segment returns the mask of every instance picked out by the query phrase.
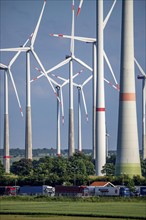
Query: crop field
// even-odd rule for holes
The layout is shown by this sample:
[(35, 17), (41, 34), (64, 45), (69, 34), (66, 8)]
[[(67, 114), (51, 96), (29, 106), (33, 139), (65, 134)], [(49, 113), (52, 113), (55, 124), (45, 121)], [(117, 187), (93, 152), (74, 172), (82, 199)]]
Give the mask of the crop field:
[(114, 201), (101, 202), (73, 201), (42, 201), (27, 201), (17, 200), (10, 198), (10, 200), (0, 200), (0, 212), (1, 216), (3, 215), (2, 220), (8, 220), (19, 219), (15, 216), (21, 215), (21, 219), (28, 220), (36, 219), (43, 220), (41, 219), (66, 220), (83, 220), (81, 219), (89, 220), (96, 219), (100, 220), (101, 219), (105, 220), (108, 218), (109, 220), (114, 218), (115, 219), (146, 219), (146, 208), (145, 201)]

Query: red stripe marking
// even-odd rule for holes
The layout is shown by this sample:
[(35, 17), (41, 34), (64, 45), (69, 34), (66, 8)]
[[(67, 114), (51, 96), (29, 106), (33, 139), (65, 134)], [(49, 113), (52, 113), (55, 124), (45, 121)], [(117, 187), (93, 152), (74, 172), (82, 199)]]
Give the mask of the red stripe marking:
[(120, 93), (120, 101), (135, 101), (136, 100), (136, 96), (135, 93)]
[(96, 111), (103, 111), (104, 113), (105, 109), (106, 108), (96, 108)]
[(54, 36), (54, 34), (49, 34), (50, 36)]
[(20, 108), (20, 112), (22, 112), (22, 108)]
[(120, 91), (120, 86), (117, 84), (116, 86), (118, 91)]
[(78, 16), (81, 10), (81, 8), (78, 8), (78, 10), (76, 16)]
[(33, 78), (33, 81), (37, 80), (37, 76), (36, 78)]
[(12, 158), (12, 156), (3, 156), (4, 159)]
[(74, 10), (74, 5), (72, 5), (72, 10)]
[(60, 155), (62, 154), (57, 154), (58, 157), (62, 156)]
[(58, 34), (59, 37), (63, 37), (63, 34)]

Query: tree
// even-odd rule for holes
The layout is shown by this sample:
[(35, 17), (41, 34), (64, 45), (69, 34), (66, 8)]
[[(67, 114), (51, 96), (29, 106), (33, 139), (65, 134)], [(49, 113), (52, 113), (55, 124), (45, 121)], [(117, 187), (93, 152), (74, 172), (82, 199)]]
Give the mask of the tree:
[(0, 177), (5, 173), (4, 166), (3, 167), (1, 160), (0, 162)]
[(53, 158), (47, 156), (43, 158), (41, 158), (37, 161), (35, 161), (37, 160), (33, 161), (33, 167), (34, 173), (35, 175), (39, 175), (44, 174), (44, 176), (50, 175), (48, 174), (52, 172), (51, 171), (53, 167)]
[(102, 171), (101, 172), (106, 175), (109, 176), (114, 175), (115, 174), (115, 170), (116, 156), (117, 155), (113, 154), (111, 155), (109, 156), (111, 157), (107, 157), (106, 163), (103, 167)]
[(146, 159), (144, 160), (141, 159), (141, 164), (142, 176), (146, 178)]
[(21, 176), (26, 176), (31, 174), (33, 170), (32, 161), (33, 160), (27, 159), (22, 159), (13, 163), (10, 170), (12, 170), (10, 171), (16, 175)]
[(106, 163), (103, 167), (102, 172), (101, 170), (102, 173), (108, 175), (106, 176), (114, 175), (115, 171), (115, 165), (111, 163)]

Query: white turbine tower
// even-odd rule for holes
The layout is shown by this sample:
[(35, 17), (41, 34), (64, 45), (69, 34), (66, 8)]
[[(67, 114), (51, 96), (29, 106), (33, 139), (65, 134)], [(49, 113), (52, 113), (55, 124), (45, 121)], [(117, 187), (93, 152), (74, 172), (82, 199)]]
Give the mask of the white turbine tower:
[[(9, 154), (9, 115), (8, 98), (8, 74), (9, 74), (16, 96), (17, 100), (21, 113), (22, 117), (23, 115), (23, 114), (20, 102), (17, 91), (13, 77), (10, 69), (12, 64), (10, 64), (7, 66), (3, 64), (0, 63), (0, 70), (4, 70), (5, 75), (4, 78), (4, 149), (3, 162), (6, 174), (10, 172), (10, 158), (11, 158)], [(15, 59), (16, 61), (16, 58)]]
[(4, 78), (4, 144), (3, 142), (4, 146), (3, 162), (4, 168), (6, 173), (10, 173), (10, 162), (9, 145), (9, 121), (8, 104), (8, 75), (7, 66), (6, 66), (2, 64), (0, 64), (0, 70), (4, 70), (5, 75)]
[(133, 17), (134, 19), (133, 12), (133, 0), (128, 1), (124, 0), (122, 3), (122, 26), (121, 35), (122, 33), (121, 40), (121, 58), (120, 81), (120, 90), (119, 107), (118, 130), (117, 149), (116, 166), (115, 175), (120, 175), (125, 172), (128, 176), (132, 177), (135, 175), (141, 175), (141, 171), (139, 153), (138, 133), (137, 126), (137, 120), (136, 101), (135, 82), (134, 59), (134, 26)]
[(103, 166), (105, 165), (106, 161), (106, 143), (105, 139), (106, 135), (105, 120), (105, 103), (104, 84), (104, 75), (103, 46), (103, 0), (99, 0), (101, 1), (96, 1), (96, 25), (97, 27), (96, 32), (96, 36), (97, 42), (96, 40), (97, 52), (97, 69), (96, 88), (96, 135), (96, 160), (95, 164), (96, 174), (98, 176), (104, 175), (101, 172)]
[(134, 57), (134, 60), (139, 69), (141, 73), (141, 75), (137, 75), (139, 76), (137, 78), (142, 80), (142, 158), (143, 160), (146, 159), (146, 75), (144, 71), (136, 59)]

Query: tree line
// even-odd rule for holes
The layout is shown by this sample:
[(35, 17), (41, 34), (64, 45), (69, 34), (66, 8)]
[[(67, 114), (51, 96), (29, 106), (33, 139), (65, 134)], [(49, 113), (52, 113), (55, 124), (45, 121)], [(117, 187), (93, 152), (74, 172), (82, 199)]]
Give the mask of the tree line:
[(46, 156), (37, 160), (21, 159), (18, 161), (12, 163), (10, 170), (11, 174), (5, 174), (3, 165), (0, 162), (0, 185), (20, 185), (18, 186), (27, 185), (49, 185), (53, 186), (58, 185), (88, 185), (92, 183), (90, 182), (97, 181), (109, 181), (116, 185), (123, 185), (123, 184), (132, 188), (136, 185), (146, 185), (146, 160), (141, 160), (141, 164), (142, 172), (143, 177), (135, 176), (131, 179), (125, 174), (118, 177), (114, 177), (115, 167), (116, 155), (114, 154), (107, 158), (107, 162), (103, 168), (102, 173), (106, 176), (99, 177), (95, 176), (95, 162), (92, 157), (84, 154), (76, 153), (72, 157), (68, 158), (62, 157), (54, 157)]

